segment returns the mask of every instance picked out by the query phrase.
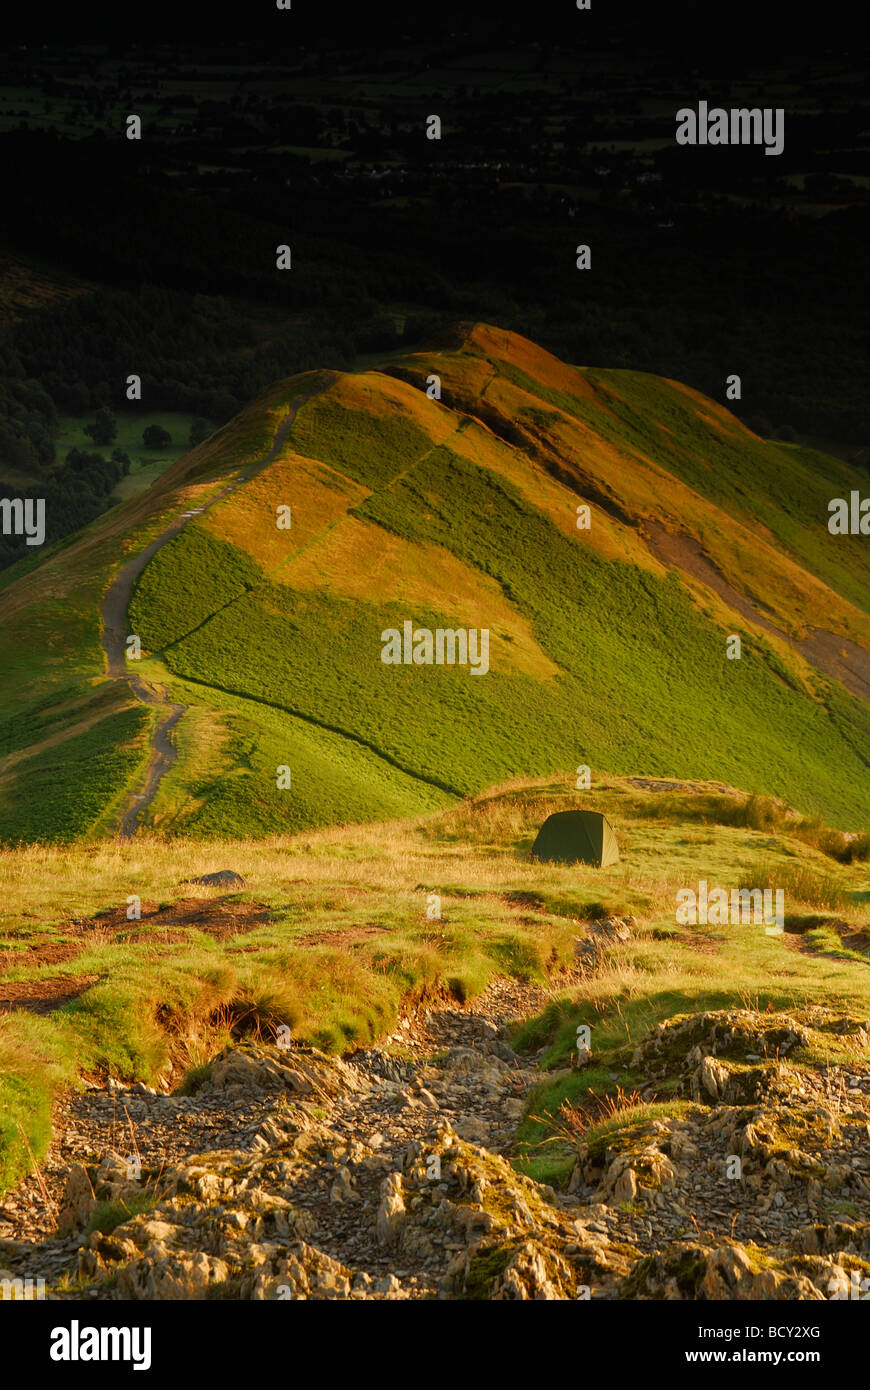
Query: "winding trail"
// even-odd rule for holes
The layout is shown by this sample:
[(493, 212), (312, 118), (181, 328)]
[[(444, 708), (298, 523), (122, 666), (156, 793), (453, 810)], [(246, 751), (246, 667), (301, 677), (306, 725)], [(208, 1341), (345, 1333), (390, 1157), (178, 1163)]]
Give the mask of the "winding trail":
[(102, 643), (106, 657), (108, 677), (126, 681), (138, 699), (148, 705), (161, 707), (162, 713), (153, 731), (151, 753), (142, 790), (130, 796), (120, 818), (117, 837), (125, 841), (134, 837), (144, 816), (152, 802), (162, 779), (178, 755), (172, 735), (187, 707), (171, 701), (164, 687), (143, 679), (131, 670), (126, 657), (127, 613), (133, 585), (156, 553), (170, 540), (181, 532), (192, 518), (205, 513), (279, 456), (299, 409), (320, 388), (316, 388), (295, 399), (277, 430), (269, 453), (239, 473), (235, 479), (200, 507), (189, 510), (173, 522), (141, 552), (120, 567), (105, 594), (101, 605)]

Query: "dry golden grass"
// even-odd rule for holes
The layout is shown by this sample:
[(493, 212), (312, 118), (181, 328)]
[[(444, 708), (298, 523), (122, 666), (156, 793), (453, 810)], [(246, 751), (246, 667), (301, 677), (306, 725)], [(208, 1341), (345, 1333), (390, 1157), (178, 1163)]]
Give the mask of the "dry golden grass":
[(545, 386), (571, 393), (599, 404), (599, 399), (587, 379), (579, 369), (560, 360), (530, 340), (519, 335), (487, 324), (478, 323), (470, 327), (464, 335), (463, 351), (483, 354), (509, 363)]
[(353, 413), (364, 412), (379, 418), (394, 413), (426, 433), (435, 447), (445, 441), (457, 428), (460, 419), (450, 409), (429, 399), (426, 393), (400, 379), (377, 372), (341, 374), (324, 392), (332, 402)]
[[(369, 495), (369, 490), (321, 462), (287, 451), (277, 460), (255, 475), (244, 487), (213, 507), (198, 523), (220, 539), (230, 542), (249, 554), (265, 572), (274, 571), (313, 542), (333, 524)], [(276, 508), (281, 502), (292, 507), (292, 526), (288, 529), (278, 529)]]

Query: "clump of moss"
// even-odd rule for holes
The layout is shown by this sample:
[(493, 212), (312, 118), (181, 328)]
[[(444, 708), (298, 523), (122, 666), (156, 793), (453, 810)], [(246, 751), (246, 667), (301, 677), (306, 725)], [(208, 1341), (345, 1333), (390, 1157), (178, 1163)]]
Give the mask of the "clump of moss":
[[(621, 1299), (637, 1299), (645, 1294), (657, 1298), (664, 1298), (664, 1283), (674, 1279), (680, 1292), (688, 1298), (694, 1295), (707, 1267), (707, 1255), (695, 1246), (683, 1250), (669, 1251), (662, 1255), (650, 1255), (639, 1261), (618, 1287), (617, 1296)], [(653, 1275), (662, 1288), (661, 1292), (649, 1295), (648, 1282)]]
[(496, 1281), (505, 1271), (517, 1247), (516, 1243), (508, 1246), (495, 1246), (474, 1255), (470, 1261), (464, 1284), (464, 1297), (471, 1300), (488, 1300), (491, 1296), (492, 1290)]

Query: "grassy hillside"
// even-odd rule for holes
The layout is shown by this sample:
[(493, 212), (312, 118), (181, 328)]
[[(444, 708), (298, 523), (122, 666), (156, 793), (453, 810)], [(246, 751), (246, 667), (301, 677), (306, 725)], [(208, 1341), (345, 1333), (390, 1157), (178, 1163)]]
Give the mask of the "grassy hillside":
[[(276, 455), (162, 546), (136, 581), (127, 617), (146, 654), (136, 673), (186, 707), (176, 734), (177, 759), (160, 783), (149, 817), (153, 827), (203, 837), (273, 833), (343, 821), (421, 813), (498, 782), (592, 763), (610, 772), (720, 779), (774, 795), (845, 828), (860, 829), (869, 820), (870, 566), (866, 538), (829, 535), (827, 501), (862, 486), (860, 477), (839, 460), (760, 440), (721, 406), (676, 383), (636, 373), (570, 367), (512, 333), (466, 325), (427, 352), (391, 358), (382, 369), (284, 381), (133, 499), (0, 592), (0, 636), (11, 688), (0, 739), (17, 760), (0, 759), (0, 837), (59, 839), (104, 827), (124, 792), (141, 780), (144, 713), (125, 682), (114, 682), (114, 699), (141, 721), (111, 725), (99, 714), (100, 739), (124, 745), (116, 759), (86, 766), (88, 812), (74, 822), (48, 808), (29, 767), (64, 778), (77, 755), (74, 730), (44, 747), (45, 709), (63, 698), (99, 702), (106, 688), (95, 608), (118, 567), (186, 509), (203, 506), (268, 450), (292, 401), (303, 401)], [(380, 633), (409, 620), (424, 628), (487, 628), (491, 634), (490, 671), (481, 678), (460, 667), (383, 665)], [(726, 658), (731, 633), (743, 639), (741, 659)], [(577, 507), (591, 507), (591, 529), (577, 529)], [(23, 632), (40, 631), (38, 650), (24, 650)], [(426, 395), (431, 376), (440, 377), (441, 401)], [(280, 766), (291, 768), (291, 788), (277, 787)], [(276, 525), (281, 506), (293, 512), (289, 530)]]

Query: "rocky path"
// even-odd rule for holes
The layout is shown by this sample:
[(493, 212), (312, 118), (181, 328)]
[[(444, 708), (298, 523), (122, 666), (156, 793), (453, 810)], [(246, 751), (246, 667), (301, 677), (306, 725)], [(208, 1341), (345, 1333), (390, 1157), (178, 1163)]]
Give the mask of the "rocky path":
[(174, 521), (142, 551), (119, 568), (104, 596), (101, 606), (102, 639), (108, 674), (113, 679), (126, 680), (139, 700), (163, 710), (152, 732), (152, 751), (142, 791), (131, 795), (120, 819), (118, 839), (132, 838), (152, 802), (162, 778), (175, 760), (176, 753), (172, 733), (187, 708), (169, 700), (166, 690), (156, 683), (143, 680), (130, 666), (127, 657), (127, 612), (134, 583), (157, 552), (184, 529), (192, 518), (208, 511), (279, 456), (299, 409), (314, 392), (308, 392), (294, 400), (286, 417), (277, 429), (271, 448), (265, 457), (257, 460), (201, 507), (187, 511)]
[[(510, 1021), (542, 1011), (549, 991), (499, 978), (467, 1008), (448, 1002), (411, 1012), (382, 1044), (335, 1060), (307, 1047), (243, 1042), (214, 1059), (194, 1094), (92, 1083), (57, 1106), (54, 1143), (44, 1164), (0, 1205), (0, 1277), (44, 1279), (50, 1296), (62, 1298), (393, 1299), (831, 1298), (870, 1295), (870, 1024), (815, 1005), (795, 1017), (740, 1009), (688, 1015), (658, 1024), (637, 1045), (628, 1065), (634, 1095), (673, 1103), (588, 1142), (577, 1132), (575, 1165), (567, 1190), (556, 1192), (519, 1175), (506, 1159), (532, 1089), (542, 1078), (537, 1056), (518, 1056), (510, 1046)], [(600, 955), (630, 930), (630, 919), (612, 919), (579, 938), (576, 977), (598, 969)], [(832, 1036), (849, 1063), (792, 1063)]]
[[(271, 1065), (293, 1068), (315, 1054), (289, 1046), (232, 1049), (213, 1067), (211, 1080), (193, 1095), (157, 1091), (140, 1083), (130, 1087), (89, 1082), (81, 1093), (66, 1095), (55, 1110), (55, 1140), (42, 1166), (0, 1202), (0, 1266), (56, 1284), (78, 1273), (85, 1221), (93, 1214), (92, 1183), (82, 1179), (84, 1165), (102, 1163), (104, 1172), (125, 1180), (138, 1159), (145, 1174), (165, 1172), (202, 1154), (233, 1152), (254, 1157), (283, 1133), (287, 1117), (286, 1087), (272, 1084)], [(447, 1121), (458, 1135), (498, 1153), (509, 1149), (530, 1088), (540, 1079), (535, 1059), (517, 1056), (502, 1038), (506, 1023), (543, 1007), (548, 991), (505, 979), (496, 981), (468, 1007), (426, 1008), (405, 1017), (381, 1047), (357, 1050), (340, 1063), (326, 1063), (322, 1078), (313, 1073), (306, 1103), (315, 1122), (324, 1121), (335, 1156), (361, 1143), (377, 1158), (370, 1179), (372, 1194), (406, 1149), (430, 1131), (436, 1117)], [(366, 1245), (357, 1228), (356, 1199), (365, 1199), (366, 1182), (353, 1200), (342, 1202), (333, 1189), (345, 1170), (335, 1157), (311, 1166), (296, 1191), (295, 1205), (318, 1216), (319, 1246), (337, 1260)], [(376, 1242), (365, 1260), (373, 1278), (391, 1275), (411, 1298), (434, 1287), (424, 1267), (399, 1279), (391, 1253)], [(74, 1227), (58, 1238), (57, 1228), (71, 1223)]]

